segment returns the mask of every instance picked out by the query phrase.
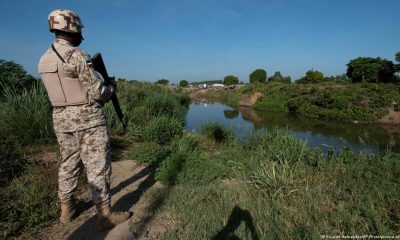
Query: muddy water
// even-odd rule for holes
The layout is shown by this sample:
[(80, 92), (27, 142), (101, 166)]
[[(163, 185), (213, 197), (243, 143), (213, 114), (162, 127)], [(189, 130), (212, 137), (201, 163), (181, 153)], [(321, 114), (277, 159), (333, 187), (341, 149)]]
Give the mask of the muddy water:
[(220, 103), (192, 103), (187, 114), (185, 124), (188, 131), (198, 131), (202, 124), (209, 122), (218, 122), (228, 127), (231, 127), (237, 137), (242, 138), (254, 131), (265, 130), (273, 128), (288, 128), (296, 138), (306, 141), (312, 147), (319, 147), (326, 152), (330, 150), (338, 151), (344, 148), (348, 148), (354, 151), (366, 151), (372, 153), (382, 153), (388, 150), (396, 152), (400, 152), (400, 126), (388, 126), (376, 124), (372, 124), (350, 123), (337, 121), (308, 118), (296, 115), (285, 113), (268, 111), (262, 112), (258, 112), (246, 107), (235, 109)]

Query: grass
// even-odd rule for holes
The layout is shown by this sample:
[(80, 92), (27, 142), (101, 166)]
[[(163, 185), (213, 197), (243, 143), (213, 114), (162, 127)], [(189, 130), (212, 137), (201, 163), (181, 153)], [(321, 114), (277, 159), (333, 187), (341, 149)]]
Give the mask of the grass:
[[(11, 88), (4, 88), (0, 104), (0, 171), (1, 175), (0, 204), (0, 213), (2, 217), (0, 221), (0, 239), (16, 236), (22, 233), (29, 233), (37, 230), (47, 225), (58, 217), (59, 209), (57, 195), (57, 167), (51, 164), (42, 165), (30, 160), (30, 149), (50, 144), (56, 144), (51, 115), (51, 108), (42, 83), (37, 81), (32, 88), (16, 91)], [(118, 141), (112, 143), (114, 147), (126, 148), (126, 143), (134, 143), (145, 140), (149, 141), (140, 145), (142, 150), (133, 153), (128, 150), (132, 157), (138, 157), (144, 162), (156, 164), (166, 157), (172, 155), (168, 145), (173, 139), (182, 135), (184, 118), (190, 100), (188, 96), (173, 89), (146, 83), (120, 83), (118, 97), (128, 126), (127, 131), (123, 130), (111, 103), (106, 104), (104, 110), (108, 126), (112, 133), (120, 136)], [(158, 156), (154, 150), (158, 145)], [(163, 144), (168, 146), (161, 146), (157, 144)], [(149, 146), (152, 151), (150, 155)], [(117, 156), (122, 156), (120, 152)]]
[[(400, 158), (398, 154), (371, 155), (346, 151), (325, 155), (318, 149), (311, 149), (303, 142), (296, 140), (285, 130), (272, 130), (251, 135), (242, 141), (236, 141), (231, 130), (215, 123), (210, 123), (203, 126), (200, 134), (190, 134), (183, 131), (184, 118), (189, 101), (188, 96), (168, 87), (143, 83), (120, 82), (118, 95), (128, 126), (128, 131), (124, 132), (110, 104), (105, 107), (107, 123), (112, 133), (120, 135), (120, 141), (132, 143), (135, 147), (120, 144), (112, 145), (126, 149), (125, 157), (157, 166), (155, 178), (164, 183), (168, 192), (152, 191), (146, 192), (147, 197), (162, 198), (160, 209), (153, 210), (172, 214), (176, 225), (165, 234), (164, 239), (320, 239), (320, 235), (358, 235), (362, 234), (381, 235), (394, 235), (400, 233), (400, 192)], [(51, 126), (51, 118), (43, 90), (38, 86), (20, 93), (7, 92), (6, 97), (0, 104), (1, 173), (7, 176), (7, 184), (0, 192), (0, 238), (7, 238), (42, 228), (57, 218), (59, 209), (57, 201), (57, 171), (55, 166), (49, 168), (33, 162), (24, 154), (31, 144), (37, 142), (54, 143)], [(386, 106), (397, 96), (388, 85), (354, 85), (354, 89), (338, 86), (294, 86), (282, 84), (246, 86), (240, 90), (224, 91), (226, 101), (237, 104), (240, 94), (261, 91), (265, 95), (256, 106), (288, 107), (291, 99), (297, 99), (292, 107), (302, 113), (315, 112), (329, 118), (361, 116), (366, 119), (379, 112), (369, 112)], [(44, 126), (34, 125), (37, 131), (24, 131), (20, 130), (35, 123), (38, 118)], [(332, 94), (332, 88), (337, 88), (344, 94)], [(363, 105), (367, 100), (361, 97), (368, 93), (368, 107)], [(15, 164), (6, 160), (16, 158)], [(225, 114), (235, 116), (235, 112)]]
[[(227, 237), (236, 237), (240, 239), (251, 239), (252, 235), (251, 229), (255, 229), (259, 239), (320, 239), (321, 235), (358, 235), (362, 234), (383, 235), (394, 235), (399, 232), (400, 203), (398, 189), (400, 182), (397, 176), (400, 172), (400, 159), (398, 155), (388, 153), (382, 156), (376, 156), (345, 151), (339, 154), (331, 154), (327, 160), (319, 149), (310, 149), (303, 143), (293, 138), (285, 131), (275, 130), (268, 133), (253, 136), (234, 148), (224, 146), (218, 149), (219, 156), (202, 154), (205, 159), (195, 158), (209, 166), (201, 169), (196, 164), (190, 165), (186, 163), (180, 174), (184, 176), (189, 173), (206, 171), (198, 180), (186, 187), (192, 181), (184, 182), (171, 189), (162, 211), (172, 212), (177, 215), (178, 226), (166, 235), (166, 239), (212, 239), (222, 232)], [(236, 165), (230, 165), (226, 162), (220, 165), (232, 178), (220, 181), (227, 176), (221, 176), (202, 183), (204, 176), (212, 176), (214, 169), (210, 166), (226, 155)]]

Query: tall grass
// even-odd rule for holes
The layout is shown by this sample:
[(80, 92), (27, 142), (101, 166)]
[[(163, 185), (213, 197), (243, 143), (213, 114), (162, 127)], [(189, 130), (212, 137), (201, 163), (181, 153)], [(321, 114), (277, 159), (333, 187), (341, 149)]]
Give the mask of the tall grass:
[(54, 141), (55, 137), (53, 127), (51, 113), (51, 106), (48, 99), (45, 88), (41, 82), (36, 82), (30, 89), (24, 89), (18, 94), (15, 89), (8, 87), (4, 87), (2, 107), (1, 108), (1, 122), (5, 123), (7, 127), (4, 130), (8, 137), (13, 141), (21, 145), (31, 144), (39, 142), (49, 142)]
[[(241, 239), (253, 239), (250, 229), (255, 229), (259, 239), (320, 239), (321, 235), (357, 235), (361, 234), (382, 235), (394, 235), (400, 231), (398, 223), (400, 216), (400, 193), (396, 190), (400, 185), (400, 157), (396, 154), (388, 154), (377, 156), (346, 151), (325, 157), (320, 150), (308, 148), (305, 144), (293, 138), (286, 130), (273, 130), (271, 131), (252, 135), (243, 142), (232, 147), (221, 145), (210, 154), (201, 153), (194, 160), (205, 165), (204, 169), (195, 164), (190, 164), (189, 156), (181, 170), (177, 183), (184, 176), (193, 176), (198, 183), (185, 188), (184, 184), (172, 189), (166, 202), (164, 210), (178, 215), (178, 224), (174, 230), (167, 233), (166, 239), (213, 239), (220, 232), (228, 231), (226, 238)], [(220, 162), (223, 169), (230, 173), (224, 176), (236, 176), (236, 179), (227, 179), (218, 182), (221, 175), (213, 181), (199, 182), (207, 176), (212, 176), (214, 163), (225, 156), (230, 161)], [(242, 209), (239, 215), (232, 215), (236, 208)], [(236, 167), (232, 167), (231, 161), (236, 163)], [(238, 174), (230, 174), (231, 170)]]
[(210, 122), (202, 125), (200, 129), (200, 133), (204, 135), (208, 138), (212, 140), (216, 143), (230, 143), (234, 140), (234, 135), (232, 129), (224, 127), (224, 126), (219, 123), (215, 122)]

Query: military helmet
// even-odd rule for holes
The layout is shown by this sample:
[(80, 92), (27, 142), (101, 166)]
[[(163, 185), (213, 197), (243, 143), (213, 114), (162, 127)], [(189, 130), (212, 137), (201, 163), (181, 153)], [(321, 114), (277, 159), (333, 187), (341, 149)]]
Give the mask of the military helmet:
[(66, 32), (71, 33), (81, 33), (81, 30), (83, 27), (82, 23), (79, 16), (74, 12), (70, 10), (64, 9), (59, 9), (51, 12), (48, 17), (49, 28), (50, 32), (53, 32), (57, 30)]

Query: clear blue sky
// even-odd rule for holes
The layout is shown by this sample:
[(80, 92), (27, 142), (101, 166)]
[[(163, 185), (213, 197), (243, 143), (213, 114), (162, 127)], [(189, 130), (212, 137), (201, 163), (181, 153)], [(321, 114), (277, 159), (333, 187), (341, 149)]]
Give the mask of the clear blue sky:
[(59, 8), (71, 9), (79, 14), (85, 26), (83, 30), (85, 39), (81, 48), (92, 54), (101, 51), (110, 75), (130, 79), (153, 81), (164, 78), (174, 82), (184, 79), (191, 81), (219, 79), (231, 74), (246, 82), (250, 73), (257, 68), (263, 68), (270, 75), (279, 70), (284, 75), (290, 75), (293, 80), (302, 76), (311, 68), (321, 71), (326, 75), (343, 74), (346, 70), (346, 65), (350, 60), (361, 56), (380, 57), (394, 61), (394, 54), (400, 50), (400, 0), (392, 0), (243, 0), (115, 0), (111, 1), (101, 0), (72, 1), (48, 0), (0, 0), (0, 58), (14, 61), (24, 66), (29, 73), (38, 76), (36, 68), (39, 58), (52, 42), (53, 36), (48, 30), (47, 17), (52, 10)]

